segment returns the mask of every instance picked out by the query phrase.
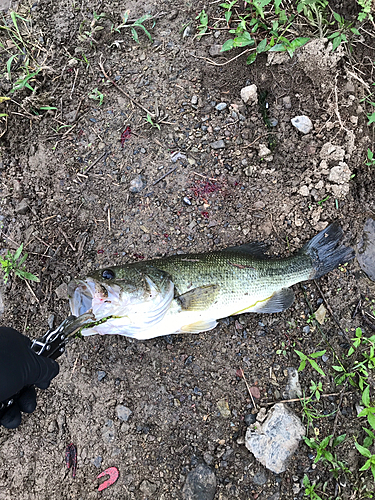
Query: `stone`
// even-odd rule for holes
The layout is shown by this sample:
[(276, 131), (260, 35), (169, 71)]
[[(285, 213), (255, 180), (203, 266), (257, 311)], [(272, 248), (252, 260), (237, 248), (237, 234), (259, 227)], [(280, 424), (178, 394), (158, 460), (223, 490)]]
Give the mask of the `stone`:
[(266, 471), (262, 469), (254, 475), (253, 479), (253, 483), (256, 485), (260, 486), (264, 485), (267, 481), (267, 476)]
[(138, 175), (137, 177), (132, 180), (131, 180), (130, 184), (129, 191), (133, 193), (137, 193), (141, 191), (144, 185), (143, 181), (142, 180), (141, 175)]
[(309, 196), (310, 192), (308, 187), (306, 185), (302, 185), (304, 186), (301, 186), (298, 192), (299, 192), (299, 194), (306, 197), (307, 196)]
[(247, 86), (241, 89), (241, 98), (245, 104), (254, 105), (258, 104), (257, 87), (254, 83), (253, 85)]
[(98, 380), (99, 382), (103, 380), (105, 378), (106, 374), (106, 372), (104, 371), (98, 371), (98, 376), (97, 374)]
[(358, 261), (361, 268), (372, 281), (375, 281), (375, 219), (370, 218), (365, 221), (362, 235), (360, 241), (358, 245), (357, 256)]
[(139, 488), (142, 493), (147, 497), (150, 497), (154, 495), (154, 494), (157, 490), (157, 486), (153, 483), (146, 479), (142, 481)]
[(15, 209), (15, 212), (20, 215), (25, 215), (29, 210), (28, 200), (25, 198), (18, 203)]
[(273, 472), (279, 474), (283, 472), (287, 469), (288, 463), (296, 450), (301, 439), (305, 434), (305, 429), (298, 417), (282, 403), (278, 403), (270, 410), (266, 419), (262, 425), (257, 424), (248, 427), (245, 439), (245, 445), (260, 463)]
[(216, 476), (210, 467), (201, 463), (193, 470), (188, 473), (183, 489), (182, 494), (183, 500), (213, 500), (216, 490)]
[(217, 57), (224, 54), (221, 51), (222, 45), (220, 44), (213, 44), (209, 49), (209, 55), (212, 57)]
[(210, 147), (213, 149), (221, 149), (225, 148), (225, 144), (224, 140), (220, 139), (222, 140), (220, 140), (210, 143)]
[(327, 311), (323, 304), (320, 304), (319, 308), (315, 312), (314, 314), (316, 319), (320, 325), (323, 325)]
[(271, 150), (264, 144), (262, 142), (259, 146), (258, 156), (262, 158), (265, 158), (271, 155)]
[(291, 119), (291, 122), (294, 127), (299, 131), (304, 134), (308, 134), (312, 129), (313, 125), (310, 119), (305, 115), (300, 115), (302, 116), (297, 116)]
[(116, 408), (117, 417), (121, 420), (125, 422), (127, 422), (133, 412), (127, 407), (123, 405), (117, 405)]
[(105, 443), (110, 444), (114, 442), (115, 438), (115, 431), (112, 420), (108, 420), (102, 430), (102, 438)]
[(344, 160), (345, 154), (345, 150), (339, 146), (333, 144), (329, 142), (324, 144), (320, 152), (320, 157), (322, 160), (339, 162)]
[(215, 106), (216, 111), (217, 110), (218, 111), (222, 111), (227, 108), (227, 103), (223, 102), (220, 103)]
[(284, 96), (282, 100), (284, 108), (287, 109), (291, 109), (291, 100), (290, 96)]
[(58, 286), (55, 290), (55, 293), (58, 299), (63, 299), (65, 300), (68, 296), (68, 288), (66, 283), (62, 283), (62, 284)]
[(223, 418), (230, 418), (231, 414), (228, 403), (225, 399), (222, 399), (217, 402), (217, 406)]
[(341, 184), (348, 183), (352, 174), (347, 164), (343, 162), (340, 162), (338, 166), (332, 167), (329, 174), (328, 180), (336, 184)]
[(294, 367), (288, 367), (287, 370), (288, 376), (288, 380), (285, 389), (283, 393), (283, 399), (294, 399), (302, 396), (303, 394), (301, 386), (299, 380), (298, 370)]

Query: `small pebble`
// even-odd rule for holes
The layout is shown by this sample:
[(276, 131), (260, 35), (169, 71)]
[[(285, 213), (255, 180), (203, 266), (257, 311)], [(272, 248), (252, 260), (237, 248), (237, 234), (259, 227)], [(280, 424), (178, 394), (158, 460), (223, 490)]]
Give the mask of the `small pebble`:
[(274, 127), (276, 127), (278, 124), (278, 120), (275, 118), (271, 118), (269, 121), (271, 126)]
[(96, 468), (100, 468), (102, 462), (102, 458), (101, 456), (97, 456), (96, 458), (91, 460), (91, 462)]
[(127, 407), (123, 405), (119, 405), (117, 406), (116, 407), (116, 412), (119, 419), (125, 422), (128, 421), (128, 420), (132, 414), (132, 411)]
[(291, 100), (290, 96), (285, 96), (284, 98), (283, 96), (282, 102), (283, 100), (283, 105), (285, 109), (290, 109), (291, 107)]
[(303, 115), (299, 116), (297, 116), (291, 119), (291, 122), (293, 126), (303, 134), (307, 134), (312, 130), (313, 126), (313, 125), (311, 121), (307, 116)]
[(220, 139), (222, 140), (220, 140), (210, 143), (210, 147), (213, 149), (221, 149), (225, 148), (225, 144), (224, 140)]
[(191, 202), (189, 198), (185, 196), (183, 199), (183, 202), (187, 205), (191, 205)]
[(103, 380), (106, 376), (106, 372), (104, 371), (98, 371), (98, 380), (99, 382)]
[(133, 193), (137, 193), (141, 191), (144, 185), (144, 184), (140, 175), (137, 176), (137, 177), (133, 179), (130, 183), (129, 191)]
[(227, 108), (227, 103), (222, 102), (218, 104), (215, 107), (216, 110), (218, 111), (222, 111)]
[(322, 360), (323, 362), (327, 362), (329, 358), (329, 356), (325, 354), (322, 356)]
[(308, 325), (303, 328), (303, 332), (306, 334), (310, 333), (310, 326)]
[(191, 100), (191, 104), (196, 105), (198, 102), (198, 96), (194, 95), (195, 96), (192, 96)]
[(251, 426), (250, 425), (255, 423), (256, 419), (256, 416), (257, 415), (249, 413), (251, 414), (246, 414), (244, 418), (244, 421), (247, 426)]

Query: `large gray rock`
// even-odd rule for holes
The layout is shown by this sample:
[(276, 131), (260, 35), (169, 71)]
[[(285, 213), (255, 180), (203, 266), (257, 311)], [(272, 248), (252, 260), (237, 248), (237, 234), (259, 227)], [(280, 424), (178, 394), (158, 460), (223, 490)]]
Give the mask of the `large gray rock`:
[(196, 467), (195, 469), (188, 473), (182, 493), (184, 500), (213, 500), (216, 490), (216, 477), (211, 468), (206, 465), (202, 464)]
[(298, 417), (282, 403), (278, 403), (270, 410), (266, 419), (262, 425), (256, 424), (249, 427), (246, 433), (245, 442), (246, 447), (251, 451), (257, 460), (274, 473), (278, 474), (286, 470), (290, 459), (296, 450), (301, 439), (305, 434), (305, 429)]
[(357, 258), (361, 268), (367, 275), (371, 280), (375, 281), (375, 222), (372, 218), (368, 218), (365, 223), (362, 236), (358, 246)]

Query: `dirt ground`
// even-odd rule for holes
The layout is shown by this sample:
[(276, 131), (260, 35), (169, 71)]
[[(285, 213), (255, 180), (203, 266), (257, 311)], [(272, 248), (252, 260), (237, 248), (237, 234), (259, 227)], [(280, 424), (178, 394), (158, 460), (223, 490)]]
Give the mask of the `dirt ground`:
[[(57, 325), (69, 314), (66, 285), (71, 279), (101, 267), (177, 253), (208, 251), (256, 240), (268, 243), (270, 255), (289, 255), (334, 220), (341, 222), (347, 243), (357, 245), (365, 220), (375, 214), (373, 169), (365, 165), (367, 147), (373, 148), (373, 128), (367, 125), (368, 105), (361, 100), (371, 92), (374, 65), (373, 26), (369, 23), (351, 53), (342, 47), (332, 52), (325, 41), (315, 40), (290, 58), (270, 59), (261, 54), (253, 65), (246, 66), (246, 54), (222, 66), (241, 50), (212, 58), (209, 50), (228, 39), (228, 31), (217, 29), (197, 40), (195, 18), (204, 6), (202, 2), (90, 2), (43, 1), (18, 4), (18, 13), (32, 16), (32, 34), (39, 43), (35, 55), (43, 65), (33, 94), (26, 89), (10, 94), (11, 85), (4, 69), (9, 55), (1, 53), (1, 93), (14, 99), (1, 107), (10, 116), (2, 121), (1, 154), (1, 248), (13, 251), (23, 242), (28, 253), (27, 268), (41, 279), (39, 284), (12, 280), (2, 291), (4, 310), (1, 322), (35, 338), (46, 332), (49, 318)], [(336, 482), (323, 464), (313, 464), (314, 453), (302, 442), (286, 473), (276, 475), (261, 466), (244, 446), (245, 416), (252, 412), (251, 397), (238, 370), (242, 367), (258, 408), (283, 399), (288, 367), (300, 365), (294, 348), (308, 354), (328, 346), (309, 318), (325, 298), (346, 336), (328, 312), (322, 331), (337, 354), (345, 354), (356, 327), (371, 331), (360, 314), (353, 316), (360, 298), (375, 299), (374, 286), (353, 261), (319, 280), (320, 291), (312, 281), (295, 287), (296, 301), (286, 312), (272, 315), (248, 314), (219, 321), (218, 328), (204, 334), (164, 337), (142, 342), (115, 336), (74, 339), (60, 359), (60, 374), (46, 391), (38, 392), (38, 407), (15, 431), (0, 430), (0, 499), (180, 499), (187, 474), (202, 462), (211, 466), (217, 481), (215, 500), (303, 498), (302, 477), (327, 484), (324, 498), (363, 498), (358, 490), (368, 480), (358, 469), (363, 464), (350, 436), (361, 436), (362, 420), (355, 415), (360, 396), (348, 388), (343, 396), (332, 378), (333, 353), (319, 362), (328, 376), (323, 378), (308, 366), (300, 375), (302, 388), (308, 392), (311, 380), (322, 383), (325, 397), (315, 406), (322, 416), (340, 412), (314, 422), (320, 436), (347, 434), (348, 438), (338, 452), (355, 474)], [(111, 32), (111, 24), (118, 25), (126, 8), (134, 20), (149, 11), (155, 20), (145, 23), (153, 39), (152, 43), (140, 30), (137, 44), (129, 31)], [(114, 485), (98, 494), (96, 476), (109, 466), (116, 466), (121, 474)], [(64, 464), (65, 447), (72, 441), (78, 448), (77, 476), (74, 480)], [(240, 98), (241, 87), (256, 84), (260, 104), (244, 105)], [(304, 136), (291, 125), (291, 117), (307, 114), (314, 129)], [(84, 39), (79, 35), (90, 28), (94, 12), (108, 15), (99, 21), (103, 29)], [(210, 18), (224, 17), (216, 2), (205, 5)], [(116, 407), (124, 404), (132, 413), (126, 421), (118, 418)], [(335, 10), (350, 18), (358, 13), (354, 7), (350, 13), (335, 2)], [(229, 419), (220, 413), (217, 402), (228, 401)], [(277, 121), (275, 128), (265, 127), (264, 112)], [(102, 103), (88, 96), (96, 89), (105, 96)], [(156, 115), (153, 128), (146, 120), (147, 111)], [(291, 407), (302, 419), (301, 404), (292, 402)], [(121, 135), (129, 125), (131, 136), (121, 141)], [(330, 169), (340, 164), (342, 168), (336, 178)], [(215, 150), (215, 141), (222, 140), (224, 147)], [(228, 104), (221, 112), (215, 108), (218, 103)], [(40, 105), (58, 108), (41, 111)], [(119, 87), (107, 82), (108, 75)]]

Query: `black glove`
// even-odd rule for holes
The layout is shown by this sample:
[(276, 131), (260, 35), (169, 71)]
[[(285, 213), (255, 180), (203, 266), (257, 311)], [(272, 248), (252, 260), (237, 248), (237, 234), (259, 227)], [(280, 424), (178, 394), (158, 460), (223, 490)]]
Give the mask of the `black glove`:
[(57, 362), (51, 359), (37, 355), (30, 347), (31, 343), (30, 339), (13, 329), (5, 327), (0, 327), (0, 402), (3, 402), (22, 391), (15, 399), (14, 404), (10, 406), (0, 418), (0, 424), (7, 428), (13, 429), (19, 426), (21, 422), (21, 412), (32, 413), (36, 407), (36, 394), (34, 385), (41, 389), (45, 389), (49, 386), (50, 382), (59, 372), (59, 366)]

